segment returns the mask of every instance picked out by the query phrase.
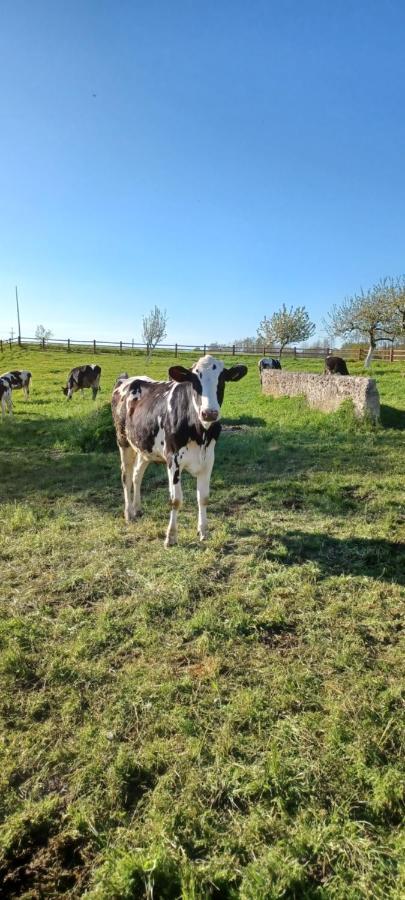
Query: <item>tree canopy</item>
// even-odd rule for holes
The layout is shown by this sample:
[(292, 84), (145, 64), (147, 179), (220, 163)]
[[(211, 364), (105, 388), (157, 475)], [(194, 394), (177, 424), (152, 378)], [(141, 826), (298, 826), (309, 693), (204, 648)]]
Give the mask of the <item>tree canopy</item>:
[(378, 342), (393, 341), (405, 332), (405, 277), (397, 279), (389, 278), (382, 279), (366, 291), (362, 290), (358, 293), (344, 299), (343, 303), (333, 306), (328, 316), (325, 324), (335, 335), (347, 338), (351, 336), (359, 340), (367, 340), (369, 349), (365, 363), (365, 367), (369, 365)]
[(280, 357), (286, 345), (294, 342), (295, 343), (306, 340), (314, 334), (315, 328), (315, 324), (310, 321), (308, 313), (304, 306), (294, 307), (287, 308), (284, 303), (280, 310), (276, 312), (269, 318), (265, 316), (260, 325), (257, 332), (259, 340), (265, 345), (280, 344)]
[(157, 344), (161, 342), (166, 335), (167, 321), (167, 315), (166, 310), (162, 311), (155, 304), (155, 306), (148, 315), (143, 317), (142, 324), (142, 334), (143, 340), (146, 345), (147, 356), (150, 356)]

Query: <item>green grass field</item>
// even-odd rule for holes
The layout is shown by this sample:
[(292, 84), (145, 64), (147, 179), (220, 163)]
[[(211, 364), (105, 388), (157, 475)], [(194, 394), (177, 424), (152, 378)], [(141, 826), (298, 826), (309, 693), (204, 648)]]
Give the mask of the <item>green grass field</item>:
[[(261, 396), (255, 359), (246, 359), (250, 374), (238, 384), (228, 386), (222, 413), (227, 429), (218, 443), (209, 510), (210, 541), (200, 546), (196, 534), (195, 480), (183, 476), (185, 504), (179, 518), (179, 546), (164, 551), (163, 542), (169, 510), (165, 468), (151, 465), (143, 484), (144, 516), (140, 523), (124, 524), (118, 453), (112, 442), (107, 405), (115, 378), (121, 371), (163, 377), (174, 358), (158, 356), (148, 365), (136, 354), (101, 354), (102, 393), (94, 404), (88, 392), (67, 403), (60, 389), (71, 366), (94, 358), (62, 351), (16, 350), (0, 356), (0, 370), (27, 367), (34, 373), (31, 400), (14, 393), (14, 418), (0, 424), (1, 567), (0, 680), (1, 729), (0, 854), (0, 897), (124, 899), (134, 898), (211, 898), (253, 900), (286, 898), (403, 898), (404, 842), (401, 832), (404, 780), (401, 765), (403, 658), (401, 646), (405, 569), (404, 544), (405, 366), (378, 362), (373, 367), (382, 403), (382, 425), (359, 424), (347, 407), (329, 416), (309, 410), (302, 398), (273, 400)], [(285, 365), (320, 372), (322, 362), (308, 361)], [(350, 364), (351, 374), (362, 372), (359, 364)]]

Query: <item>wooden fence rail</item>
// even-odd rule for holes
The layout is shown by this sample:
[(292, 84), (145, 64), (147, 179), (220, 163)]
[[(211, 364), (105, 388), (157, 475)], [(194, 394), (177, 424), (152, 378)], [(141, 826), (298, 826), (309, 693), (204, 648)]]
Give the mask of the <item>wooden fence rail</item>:
[[(25, 337), (19, 338), (0, 339), (0, 353), (17, 346), (26, 349), (36, 348), (45, 351), (49, 349), (64, 349), (69, 352), (90, 351), (94, 354), (111, 351), (117, 348), (120, 353), (132, 350), (137, 353), (148, 351), (145, 343), (119, 341), (79, 340), (69, 338), (48, 340)], [(176, 358), (180, 353), (220, 353), (228, 355), (249, 355), (258, 357), (268, 356), (279, 357), (279, 348), (265, 345), (259, 349), (247, 350), (236, 344), (231, 345), (209, 344), (166, 344), (162, 343), (157, 345), (156, 351), (172, 352)], [(283, 358), (294, 358), (298, 359), (313, 358), (324, 358), (329, 354), (338, 355), (348, 360), (364, 360), (367, 353), (365, 347), (336, 349), (321, 347), (304, 348), (286, 347), (283, 351)], [(400, 347), (390, 346), (375, 351), (374, 358), (392, 362), (405, 361), (405, 346)]]

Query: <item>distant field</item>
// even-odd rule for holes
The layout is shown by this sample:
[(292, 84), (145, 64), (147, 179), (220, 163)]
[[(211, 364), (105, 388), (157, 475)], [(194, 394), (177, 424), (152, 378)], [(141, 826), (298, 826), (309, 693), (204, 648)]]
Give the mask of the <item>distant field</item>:
[[(118, 453), (113, 447), (107, 406), (116, 376), (123, 371), (162, 378), (175, 357), (159, 355), (149, 363), (135, 353), (78, 354), (61, 351), (17, 351), (0, 354), (0, 370), (27, 367), (33, 372), (31, 400), (14, 393), (14, 418), (0, 423), (1, 575), (0, 606), (0, 706), (3, 723), (0, 735), (0, 897), (38, 898), (209, 898), (259, 900), (270, 898), (401, 898), (405, 887), (401, 880), (403, 789), (403, 610), (405, 571), (405, 364), (378, 363), (373, 366), (382, 404), (381, 426), (357, 423), (349, 408), (327, 416), (310, 410), (301, 398), (275, 400), (261, 396), (255, 358), (231, 357), (249, 365), (248, 377), (228, 387), (223, 410), (225, 430), (217, 448), (209, 512), (210, 542), (200, 546), (196, 536), (195, 480), (183, 476), (185, 504), (179, 518), (179, 546), (163, 550), (169, 505), (165, 468), (150, 466), (143, 484), (144, 516), (140, 523), (124, 524)], [(102, 364), (101, 394), (94, 404), (88, 391), (68, 403), (60, 390), (70, 368), (87, 360)], [(286, 368), (321, 372), (322, 361), (287, 361)], [(351, 374), (363, 374), (362, 365), (351, 363)], [(178, 360), (188, 366), (196, 357), (186, 355)]]

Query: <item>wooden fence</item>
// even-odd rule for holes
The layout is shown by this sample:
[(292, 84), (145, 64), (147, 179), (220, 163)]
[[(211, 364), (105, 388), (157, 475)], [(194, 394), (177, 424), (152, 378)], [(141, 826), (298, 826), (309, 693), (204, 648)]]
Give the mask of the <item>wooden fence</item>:
[[(137, 353), (146, 352), (148, 345), (141, 343), (120, 341), (116, 342), (111, 341), (64, 339), (41, 339), (23, 337), (19, 338), (0, 339), (0, 352), (17, 347), (40, 350), (57, 349), (66, 350), (70, 352), (89, 351), (94, 354), (113, 351), (124, 352), (133, 351)], [(279, 347), (265, 346), (251, 350), (245, 350), (240, 345), (201, 344), (186, 345), (182, 344), (162, 344), (157, 344), (156, 351), (167, 353), (173, 353), (174, 357), (184, 353), (200, 353), (204, 355), (208, 352), (235, 355), (269, 356), (278, 357), (279, 353)], [(358, 347), (338, 349), (319, 347), (306, 348), (286, 347), (283, 351), (282, 358), (294, 358), (298, 359), (313, 358), (323, 358), (327, 355), (334, 354), (349, 360), (364, 360), (368, 351), (362, 347)], [(378, 349), (374, 354), (374, 358), (392, 362), (405, 361), (405, 347), (390, 346)]]

